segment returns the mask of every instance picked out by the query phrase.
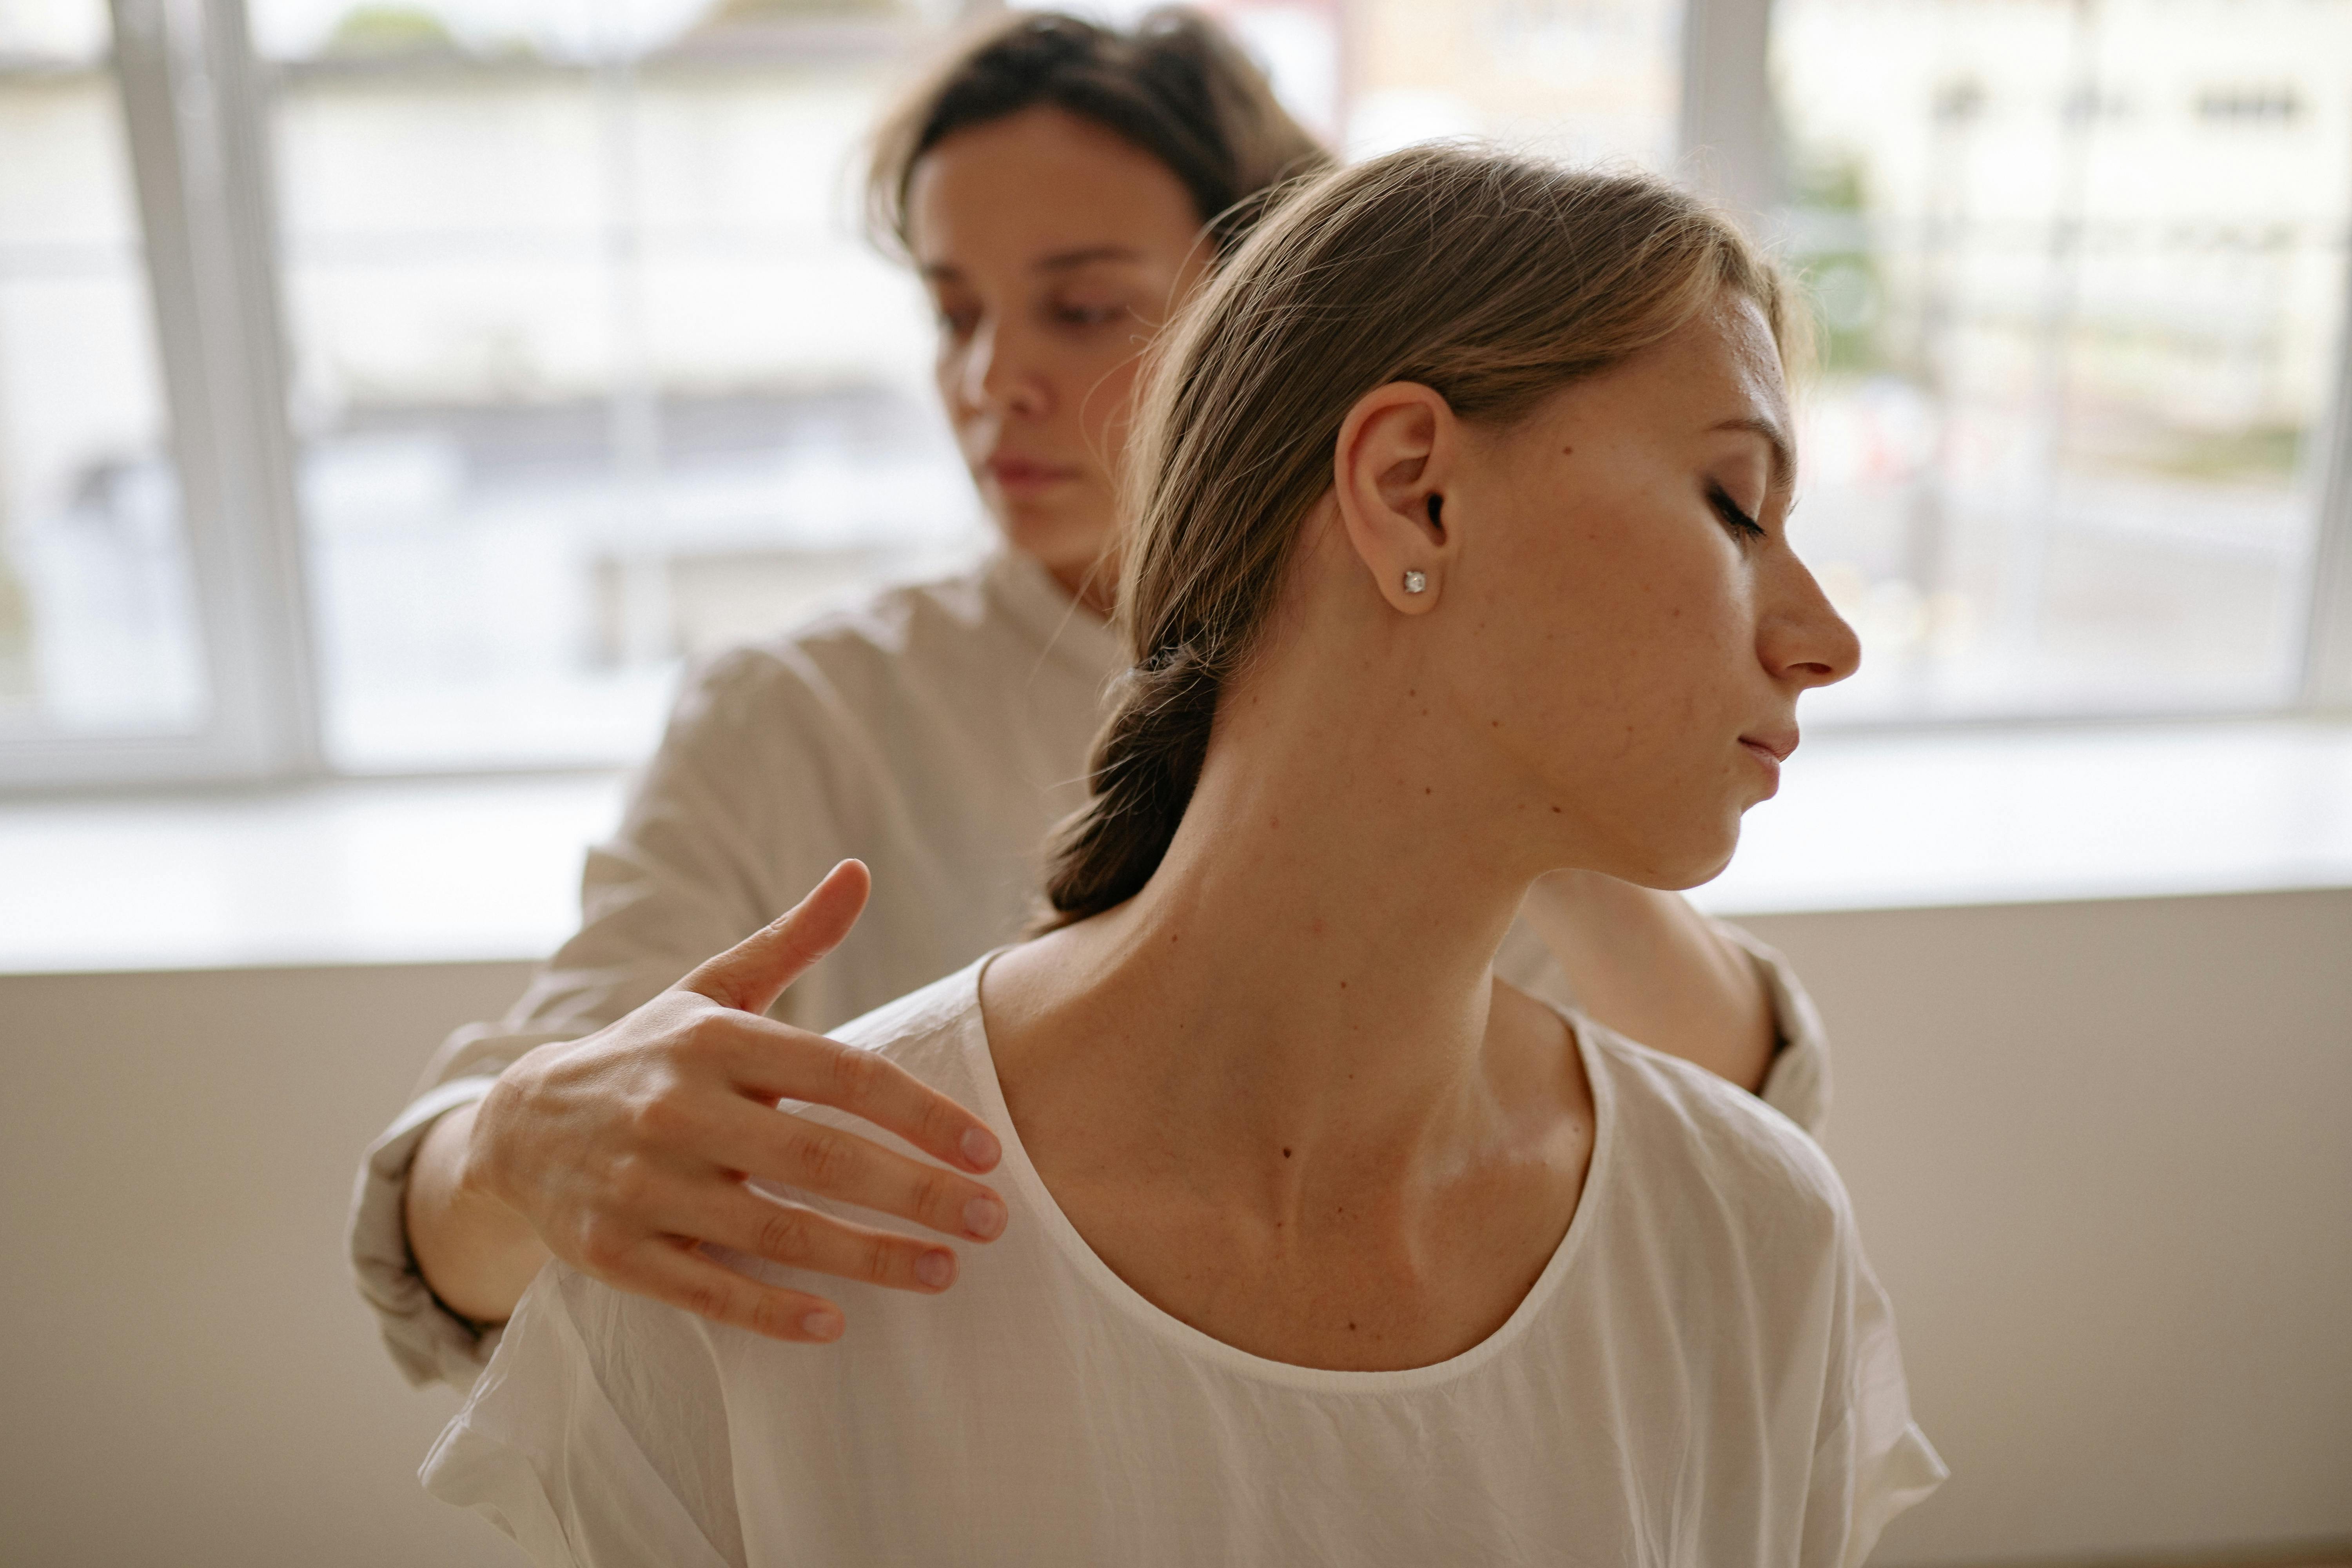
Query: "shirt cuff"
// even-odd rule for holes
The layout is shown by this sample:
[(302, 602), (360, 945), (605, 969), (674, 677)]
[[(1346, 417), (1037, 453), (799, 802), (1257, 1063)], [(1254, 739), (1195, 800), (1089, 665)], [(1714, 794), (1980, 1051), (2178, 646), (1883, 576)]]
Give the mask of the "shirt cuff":
[(370, 1147), (355, 1184), (349, 1226), (351, 1257), (360, 1291), (376, 1315), (385, 1344), (396, 1364), (414, 1386), (443, 1380), (462, 1390), (469, 1387), (496, 1348), (501, 1329), (480, 1327), (447, 1310), (427, 1287), (412, 1256), (405, 1227), (405, 1197), (411, 1166), (424, 1136), (443, 1115), (484, 1098), (496, 1080), (492, 1075), (453, 1079), (419, 1095)]

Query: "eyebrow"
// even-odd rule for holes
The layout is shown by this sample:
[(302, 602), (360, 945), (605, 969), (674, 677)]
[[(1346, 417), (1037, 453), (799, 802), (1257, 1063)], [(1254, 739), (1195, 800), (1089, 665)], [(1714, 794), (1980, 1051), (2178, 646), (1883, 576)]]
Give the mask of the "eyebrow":
[(1780, 425), (1766, 417), (1748, 416), (1726, 420), (1710, 426), (1709, 432), (1746, 432), (1761, 437), (1769, 447), (1773, 484), (1785, 489), (1792, 483), (1795, 472), (1795, 456), (1792, 444)]
[[(1064, 272), (1095, 263), (1108, 261), (1134, 262), (1143, 259), (1142, 252), (1131, 247), (1110, 245), (1097, 245), (1052, 254), (1031, 263), (1032, 271)], [(923, 277), (933, 279), (954, 279), (961, 276), (961, 269), (948, 264), (932, 264), (920, 268)]]

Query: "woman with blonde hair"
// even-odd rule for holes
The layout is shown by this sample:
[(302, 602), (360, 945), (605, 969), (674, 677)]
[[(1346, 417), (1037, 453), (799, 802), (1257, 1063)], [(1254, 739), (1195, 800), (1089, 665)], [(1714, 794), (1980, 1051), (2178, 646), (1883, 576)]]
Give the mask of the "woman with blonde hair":
[[(1857, 648), (1785, 538), (1792, 471), (1782, 285), (1731, 227), (1668, 185), (1470, 150), (1423, 148), (1326, 176), (1265, 221), (1164, 342), (1131, 449), (1136, 493), (1119, 603), (1131, 668), (1047, 877), (1051, 928), (851, 1025), (842, 1040), (979, 1111), (1003, 1149), (1008, 1225), (943, 1300), (836, 1283), (849, 1331), (818, 1352), (619, 1292), (558, 1264), (533, 1283), (484, 1382), (427, 1462), (428, 1488), (497, 1518), (543, 1563), (1508, 1563), (1852, 1564), (1943, 1472), (1911, 1420), (1892, 1323), (1836, 1176), (1810, 1139), (1729, 1083), (1510, 986), (1494, 967), (1528, 889), (1565, 868), (1670, 890), (1715, 875), (1795, 742), (1799, 696), (1853, 672)], [(845, 864), (817, 890), (812, 931), (837, 931), (865, 878)], [(774, 1288), (812, 1289), (807, 1273), (738, 1253), (723, 1258)], [(717, 962), (686, 982), (704, 998), (728, 995), (742, 965)]]
[[(614, 837), (589, 856), (582, 926), (506, 1019), (458, 1031), (364, 1163), (351, 1231), (358, 1278), (407, 1374), (470, 1384), (526, 1286), (551, 1254), (611, 1284), (793, 1340), (826, 1340), (844, 1321), (823, 1291), (759, 1289), (697, 1254), (709, 1240), (826, 1274), (935, 1295), (954, 1280), (955, 1256), (936, 1242), (752, 1198), (743, 1175), (769, 1177), (961, 1240), (986, 1240), (1003, 1223), (992, 1136), (969, 1110), (822, 1034), (1014, 938), (1030, 914), (1051, 825), (1083, 801), (1086, 756), (1106, 687), (1127, 662), (1104, 618), (1119, 508), (1112, 485), (1139, 353), (1159, 323), (1244, 236), (1278, 183), (1328, 163), (1228, 38), (1198, 15), (1169, 10), (1124, 31), (1054, 15), (1014, 15), (958, 48), (881, 128), (872, 167), (876, 231), (919, 270), (940, 315), (939, 391), (1003, 543), (976, 571), (899, 589), (716, 661), (692, 682)], [(1592, 872), (1563, 871), (1538, 883), (1500, 962), (1506, 975), (1751, 1089), (1811, 1130), (1826, 1103), (1820, 1026), (1785, 964), (1671, 896)], [(768, 925), (845, 856), (872, 866), (873, 902), (823, 966), (802, 973), (831, 904), (771, 931)], [(740, 942), (730, 1008), (676, 987), (680, 976)], [(782, 1097), (856, 1113), (829, 1127), (765, 1114)], [(954, 1167), (918, 1166), (869, 1136), (877, 1126)]]

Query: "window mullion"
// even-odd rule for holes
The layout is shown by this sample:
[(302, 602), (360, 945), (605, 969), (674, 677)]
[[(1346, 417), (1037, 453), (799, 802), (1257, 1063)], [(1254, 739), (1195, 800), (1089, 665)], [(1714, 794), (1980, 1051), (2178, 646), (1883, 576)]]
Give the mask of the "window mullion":
[(289, 416), (289, 383), (265, 93), (253, 53), (245, 0), (205, 0), (204, 44), (212, 91), (221, 190), (222, 254), (228, 264), (223, 284), (234, 321), (240, 419), (236, 434), (248, 488), (244, 518), (262, 702), (268, 727), (264, 739), (273, 773), (312, 775), (323, 770), (317, 653)]
[(180, 482), (215, 702), (212, 741), (181, 770), (212, 776), (289, 777), (319, 771), (319, 747), (311, 649), (291, 475), (266, 190), (241, 5), (229, 0), (113, 0), (119, 64)]
[(2316, 436), (2326, 443), (2326, 468), (2315, 519), (2309, 600), (2305, 630), (2301, 698), (2304, 708), (2336, 713), (2352, 712), (2352, 235), (2347, 235), (2343, 307), (2339, 319), (2335, 381), (2329, 404), (2330, 414)]
[(1681, 97), (1677, 126), (1677, 163), (1685, 175), (1762, 235), (1780, 197), (1769, 58), (1770, 0), (1685, 0), (1683, 21)]

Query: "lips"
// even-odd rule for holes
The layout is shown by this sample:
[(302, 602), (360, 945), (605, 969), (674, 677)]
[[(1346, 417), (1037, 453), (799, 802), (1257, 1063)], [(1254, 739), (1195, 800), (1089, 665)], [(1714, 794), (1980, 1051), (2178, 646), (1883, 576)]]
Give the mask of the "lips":
[(1767, 785), (1763, 798), (1769, 798), (1777, 794), (1780, 783), (1781, 763), (1798, 744), (1798, 734), (1792, 730), (1740, 737), (1740, 742), (1764, 771)]
[(1079, 478), (1080, 470), (1075, 467), (1047, 463), (1029, 458), (1001, 456), (988, 459), (982, 466), (984, 472), (1001, 487), (1008, 490), (1034, 489)]

